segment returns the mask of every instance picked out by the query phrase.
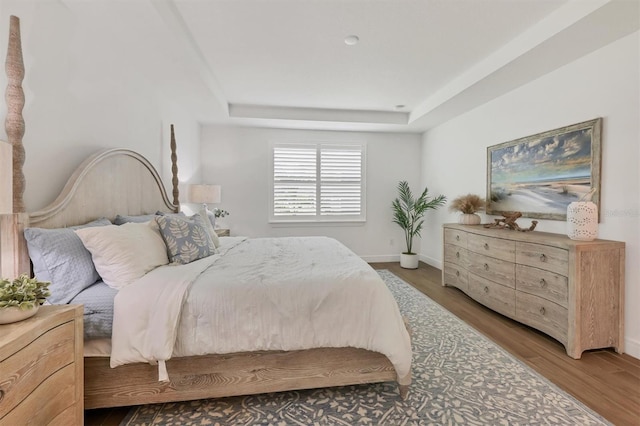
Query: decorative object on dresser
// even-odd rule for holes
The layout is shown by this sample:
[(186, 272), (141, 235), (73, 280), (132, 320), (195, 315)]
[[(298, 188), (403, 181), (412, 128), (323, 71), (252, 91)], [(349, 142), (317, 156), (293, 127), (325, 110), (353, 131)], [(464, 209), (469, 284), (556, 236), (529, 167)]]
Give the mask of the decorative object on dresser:
[(529, 228), (521, 228), (515, 221), (522, 216), (522, 212), (507, 212), (503, 214), (503, 219), (494, 219), (494, 224), (485, 224), (484, 227), (487, 228), (492, 228), (507, 229), (519, 231), (524, 232), (533, 231), (537, 225), (538, 221), (533, 220)]
[(458, 223), (466, 225), (477, 225), (481, 223), (481, 219), (477, 212), (484, 209), (485, 205), (485, 201), (477, 195), (473, 194), (469, 194), (458, 197), (452, 201), (448, 209), (453, 212), (457, 211), (461, 213)]
[(446, 197), (442, 195), (430, 199), (428, 192), (428, 188), (425, 188), (419, 198), (415, 199), (407, 181), (400, 181), (397, 188), (400, 196), (392, 202), (393, 214), (393, 222), (399, 225), (404, 231), (407, 251), (402, 253), (400, 263), (403, 268), (412, 269), (416, 269), (419, 263), (419, 259), (416, 253), (413, 253), (412, 248), (413, 237), (420, 234), (424, 221), (423, 218), (428, 209), (436, 209), (441, 206), (446, 202)]
[(624, 350), (624, 279), (625, 243), (605, 240), (586, 242), (574, 241), (563, 235), (539, 232), (533, 233), (514, 233), (506, 230), (466, 227), (454, 224), (444, 224), (444, 237), (443, 285), (456, 287), (487, 307), (548, 334), (563, 344), (569, 356), (578, 360), (584, 350), (612, 347), (621, 354)]
[(47, 424), (74, 425), (83, 424), (84, 413), (83, 396), (83, 309), (81, 305), (49, 305), (41, 307), (35, 316), (19, 323), (0, 325), (0, 409), (0, 424), (13, 425), (32, 424), (43, 425)]
[(39, 281), (35, 278), (29, 278), (27, 274), (23, 274), (14, 280), (0, 279), (0, 324), (6, 324), (26, 319), (36, 314), (39, 308), (50, 294), (48, 288), (49, 282), (45, 282)]
[(567, 208), (567, 234), (572, 240), (591, 241), (598, 237), (598, 208), (593, 202), (587, 201), (581, 201), (579, 202), (571, 202)]
[(486, 210), (488, 214), (499, 214), (510, 211), (522, 211), (524, 217), (560, 220), (566, 220), (566, 210), (569, 203), (579, 200), (588, 194), (594, 204), (599, 205), (600, 189), (601, 139), (602, 117), (518, 139), (487, 148), (487, 205)]

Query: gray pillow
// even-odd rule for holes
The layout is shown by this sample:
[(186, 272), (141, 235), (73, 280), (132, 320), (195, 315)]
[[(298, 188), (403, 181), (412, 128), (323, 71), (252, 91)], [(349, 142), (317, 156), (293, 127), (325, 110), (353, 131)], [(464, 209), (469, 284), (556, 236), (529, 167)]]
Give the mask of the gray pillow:
[(92, 260), (90, 252), (86, 249), (78, 236), (74, 233), (74, 229), (87, 227), (111, 225), (111, 222), (107, 219), (102, 218), (83, 225), (66, 228), (51, 229), (35, 228), (25, 228), (24, 233), (35, 276), (38, 280), (51, 282), (49, 288), (51, 295), (46, 299), (53, 304), (65, 304), (70, 302), (77, 294), (97, 281), (99, 277)]
[(190, 217), (175, 215), (156, 216), (155, 220), (160, 228), (160, 232), (167, 247), (167, 252), (171, 263), (187, 264), (191, 262), (211, 255), (216, 253), (216, 248), (207, 230), (205, 222), (200, 215), (196, 214)]

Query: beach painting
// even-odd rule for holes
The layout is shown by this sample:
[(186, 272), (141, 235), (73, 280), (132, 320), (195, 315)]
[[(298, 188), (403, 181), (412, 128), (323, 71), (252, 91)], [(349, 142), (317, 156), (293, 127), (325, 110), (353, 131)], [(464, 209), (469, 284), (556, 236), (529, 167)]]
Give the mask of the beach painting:
[(600, 143), (602, 118), (592, 120), (530, 136), (493, 146), (487, 147), (487, 213), (497, 215), (508, 212), (519, 211), (524, 217), (561, 220), (566, 220), (566, 212), (568, 204), (575, 201), (591, 201), (598, 204), (600, 193)]

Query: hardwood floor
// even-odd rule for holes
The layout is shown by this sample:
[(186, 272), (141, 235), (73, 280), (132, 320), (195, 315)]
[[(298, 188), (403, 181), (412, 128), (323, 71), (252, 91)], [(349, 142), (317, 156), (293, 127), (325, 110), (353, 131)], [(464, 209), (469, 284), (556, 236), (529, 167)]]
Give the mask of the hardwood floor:
[[(597, 350), (585, 352), (580, 360), (575, 360), (567, 356), (564, 347), (557, 341), (539, 332), (494, 312), (476, 302), (457, 289), (441, 286), (441, 270), (421, 263), (418, 270), (403, 270), (397, 262), (371, 264), (375, 269), (387, 269), (411, 284), (432, 299), (489, 338), (536, 371), (614, 424), (621, 426), (640, 426), (640, 361), (625, 354), (620, 355), (611, 350)], [(85, 411), (85, 424), (110, 426), (119, 424), (130, 408), (117, 408), (115, 409), (89, 410)]]

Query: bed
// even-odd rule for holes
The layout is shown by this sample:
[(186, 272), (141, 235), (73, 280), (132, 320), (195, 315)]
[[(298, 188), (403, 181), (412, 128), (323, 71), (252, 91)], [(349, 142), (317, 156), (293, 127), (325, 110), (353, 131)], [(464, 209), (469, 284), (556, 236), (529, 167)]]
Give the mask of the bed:
[[(220, 253), (181, 266), (165, 265), (157, 267), (127, 286), (108, 293), (97, 277), (87, 278), (81, 293), (59, 298), (58, 303), (84, 303), (114, 300), (113, 333), (111, 341), (86, 342), (93, 353), (86, 355), (84, 361), (84, 403), (86, 409), (145, 404), (388, 381), (398, 381), (400, 397), (406, 398), (410, 382), (411, 351), (409, 334), (392, 297), (375, 271), (344, 246), (328, 239), (297, 239), (285, 243), (285, 239), (261, 239), (222, 238)], [(26, 248), (23, 232), (36, 229), (52, 241), (62, 241), (56, 232), (102, 220), (114, 221), (117, 216), (170, 215), (179, 212), (176, 148), (172, 127), (172, 171), (173, 201), (169, 200), (164, 185), (152, 164), (140, 154), (126, 149), (108, 149), (92, 155), (78, 167), (54, 202), (40, 211), (2, 216), (3, 230), (12, 229), (15, 264), (23, 268), (30, 255), (36, 266), (36, 257), (46, 255)], [(204, 293), (198, 280), (203, 276), (216, 273), (210, 281), (218, 283), (225, 277), (223, 291), (205, 304), (235, 293), (211, 311), (224, 311), (236, 321), (231, 329), (222, 327), (201, 353), (186, 341), (194, 326), (185, 324), (185, 316)], [(128, 299), (136, 302), (127, 308), (130, 315), (139, 309), (151, 316), (162, 314), (161, 318), (141, 327), (151, 327), (169, 320), (164, 311), (170, 312), (178, 335), (159, 338), (154, 334), (140, 347), (130, 350), (141, 332), (126, 334), (138, 317), (119, 316)], [(197, 278), (182, 283), (182, 298), (179, 305), (168, 305), (170, 297), (158, 303), (167, 303), (166, 309), (153, 309), (153, 304), (139, 305), (146, 295), (177, 291), (171, 280), (161, 284), (162, 276), (174, 274), (176, 280), (190, 274)], [(264, 300), (275, 294), (279, 295), (269, 310), (245, 301), (242, 292)], [(320, 336), (320, 341), (297, 345), (278, 340), (283, 334), (291, 334), (294, 342), (301, 342), (310, 334)], [(313, 294), (306, 299), (292, 286), (299, 281), (308, 282)], [(360, 311), (338, 304), (335, 299), (354, 299), (364, 306)], [(246, 330), (245, 323), (268, 324), (266, 317), (275, 318), (262, 334), (253, 329)], [(360, 335), (356, 343), (343, 344), (347, 329)], [(248, 264), (265, 266), (249, 275), (241, 267)], [(347, 295), (325, 291), (324, 287), (347, 288)], [(62, 271), (68, 277), (84, 276), (76, 270)], [(14, 179), (14, 191), (20, 192), (25, 184)], [(196, 265), (189, 273), (177, 272), (179, 267)], [(108, 334), (110, 330), (91, 325), (91, 330)], [(291, 260), (294, 252), (312, 253), (302, 257)], [(16, 111), (15, 104), (8, 98), (8, 112)], [(204, 335), (195, 333), (192, 340), (197, 343)], [(333, 264), (339, 274), (327, 275)], [(247, 341), (257, 341), (257, 347), (247, 347)], [(322, 270), (318, 276), (311, 275), (313, 269)], [(148, 346), (153, 346), (151, 354), (144, 353)], [(65, 267), (79, 262), (62, 262)], [(279, 271), (280, 279), (274, 279), (275, 271)], [(234, 339), (238, 345), (225, 345)], [(299, 309), (302, 316), (291, 316)], [(114, 226), (103, 223), (94, 226)], [(192, 316), (198, 320), (201, 312)], [(365, 318), (369, 328), (364, 330)], [(12, 144), (21, 146), (21, 140)], [(216, 348), (218, 353), (208, 353)]]
[[(125, 354), (123, 365), (111, 369), (109, 356), (85, 356), (85, 408), (93, 408), (163, 402), (383, 381), (399, 381), (399, 392), (404, 396), (410, 382), (410, 373), (404, 368), (402, 377), (398, 376), (398, 361), (395, 366), (387, 354), (355, 347), (338, 347), (340, 342), (325, 333), (326, 347), (306, 348), (286, 347), (282, 350), (270, 350), (269, 345), (262, 345), (267, 350), (233, 352), (225, 345), (218, 345), (223, 353), (191, 355), (193, 351), (180, 349), (184, 346), (179, 338), (174, 350), (187, 356), (168, 356), (165, 365), (170, 381), (159, 381), (159, 366), (148, 363), (149, 359), (129, 359)], [(176, 206), (169, 202), (160, 178), (148, 161), (137, 153), (123, 149), (111, 149), (99, 153), (86, 160), (72, 176), (59, 197), (45, 209), (29, 214), (27, 230), (49, 228), (59, 229), (84, 224), (103, 217), (114, 218), (118, 215), (143, 215), (155, 212), (176, 212)], [(228, 242), (229, 250), (204, 269), (226, 271), (226, 280), (233, 276), (247, 276), (242, 280), (236, 280), (226, 287), (226, 293), (233, 289), (248, 293), (255, 290), (244, 288), (256, 275), (229, 253), (242, 252), (247, 265), (263, 264), (271, 267), (258, 269), (258, 276), (271, 277), (278, 268), (282, 276), (291, 276), (288, 282), (299, 280), (319, 265), (324, 265), (323, 276), (326, 280), (326, 265), (335, 265), (339, 273), (324, 284), (330, 285), (341, 275), (366, 275), (368, 281), (377, 273), (343, 246), (327, 239), (290, 239), (262, 239), (220, 238)], [(189, 275), (178, 266), (166, 265), (146, 274), (147, 283), (142, 283), (134, 301), (158, 288), (160, 276), (167, 275), (165, 268), (181, 276)], [(398, 324), (405, 326), (397, 316), (374, 316), (378, 328), (393, 325), (384, 340), (393, 339), (395, 333), (407, 333), (405, 329), (397, 331)], [(281, 287), (265, 278), (260, 284), (269, 291), (256, 295), (263, 299), (277, 291), (285, 301), (287, 286)], [(223, 336), (242, 334), (243, 323), (237, 321), (234, 329), (224, 331), (212, 340), (219, 344)], [(295, 332), (297, 341), (309, 332), (304, 327), (317, 327), (318, 321), (309, 320)], [(366, 289), (354, 288), (350, 298), (361, 301), (367, 297)], [(313, 306), (318, 315), (324, 315), (322, 321), (331, 321), (333, 310), (323, 310)], [(237, 309), (256, 315), (255, 305), (248, 303)], [(305, 259), (292, 259), (295, 252), (313, 252)], [(400, 350), (408, 336), (401, 336), (392, 344)], [(329, 326), (339, 334), (341, 317)], [(118, 291), (119, 295), (138, 287), (132, 285)], [(322, 293), (321, 299), (335, 297), (330, 293)], [(295, 304), (288, 308), (287, 315), (295, 310)], [(126, 318), (127, 328), (131, 328), (131, 318)], [(134, 342), (137, 334), (133, 333), (128, 342)], [(301, 304), (313, 304), (315, 299), (310, 299)], [(291, 323), (305, 322), (293, 317)], [(236, 294), (236, 304), (244, 300)], [(344, 314), (352, 314), (354, 310), (345, 309)], [(308, 319), (309, 311), (303, 311), (303, 317)], [(91, 292), (99, 283), (86, 288)], [(181, 325), (188, 332), (192, 325)], [(202, 289), (189, 289), (196, 294)], [(326, 262), (318, 260), (328, 255)], [(406, 364), (406, 352), (401, 356)], [(70, 302), (79, 301), (76, 295)], [(158, 343), (155, 336), (150, 343)], [(239, 347), (247, 348), (246, 341)], [(136, 301), (135, 308), (142, 309)], [(217, 272), (216, 281), (222, 276)], [(274, 335), (272, 324), (270, 335)]]

